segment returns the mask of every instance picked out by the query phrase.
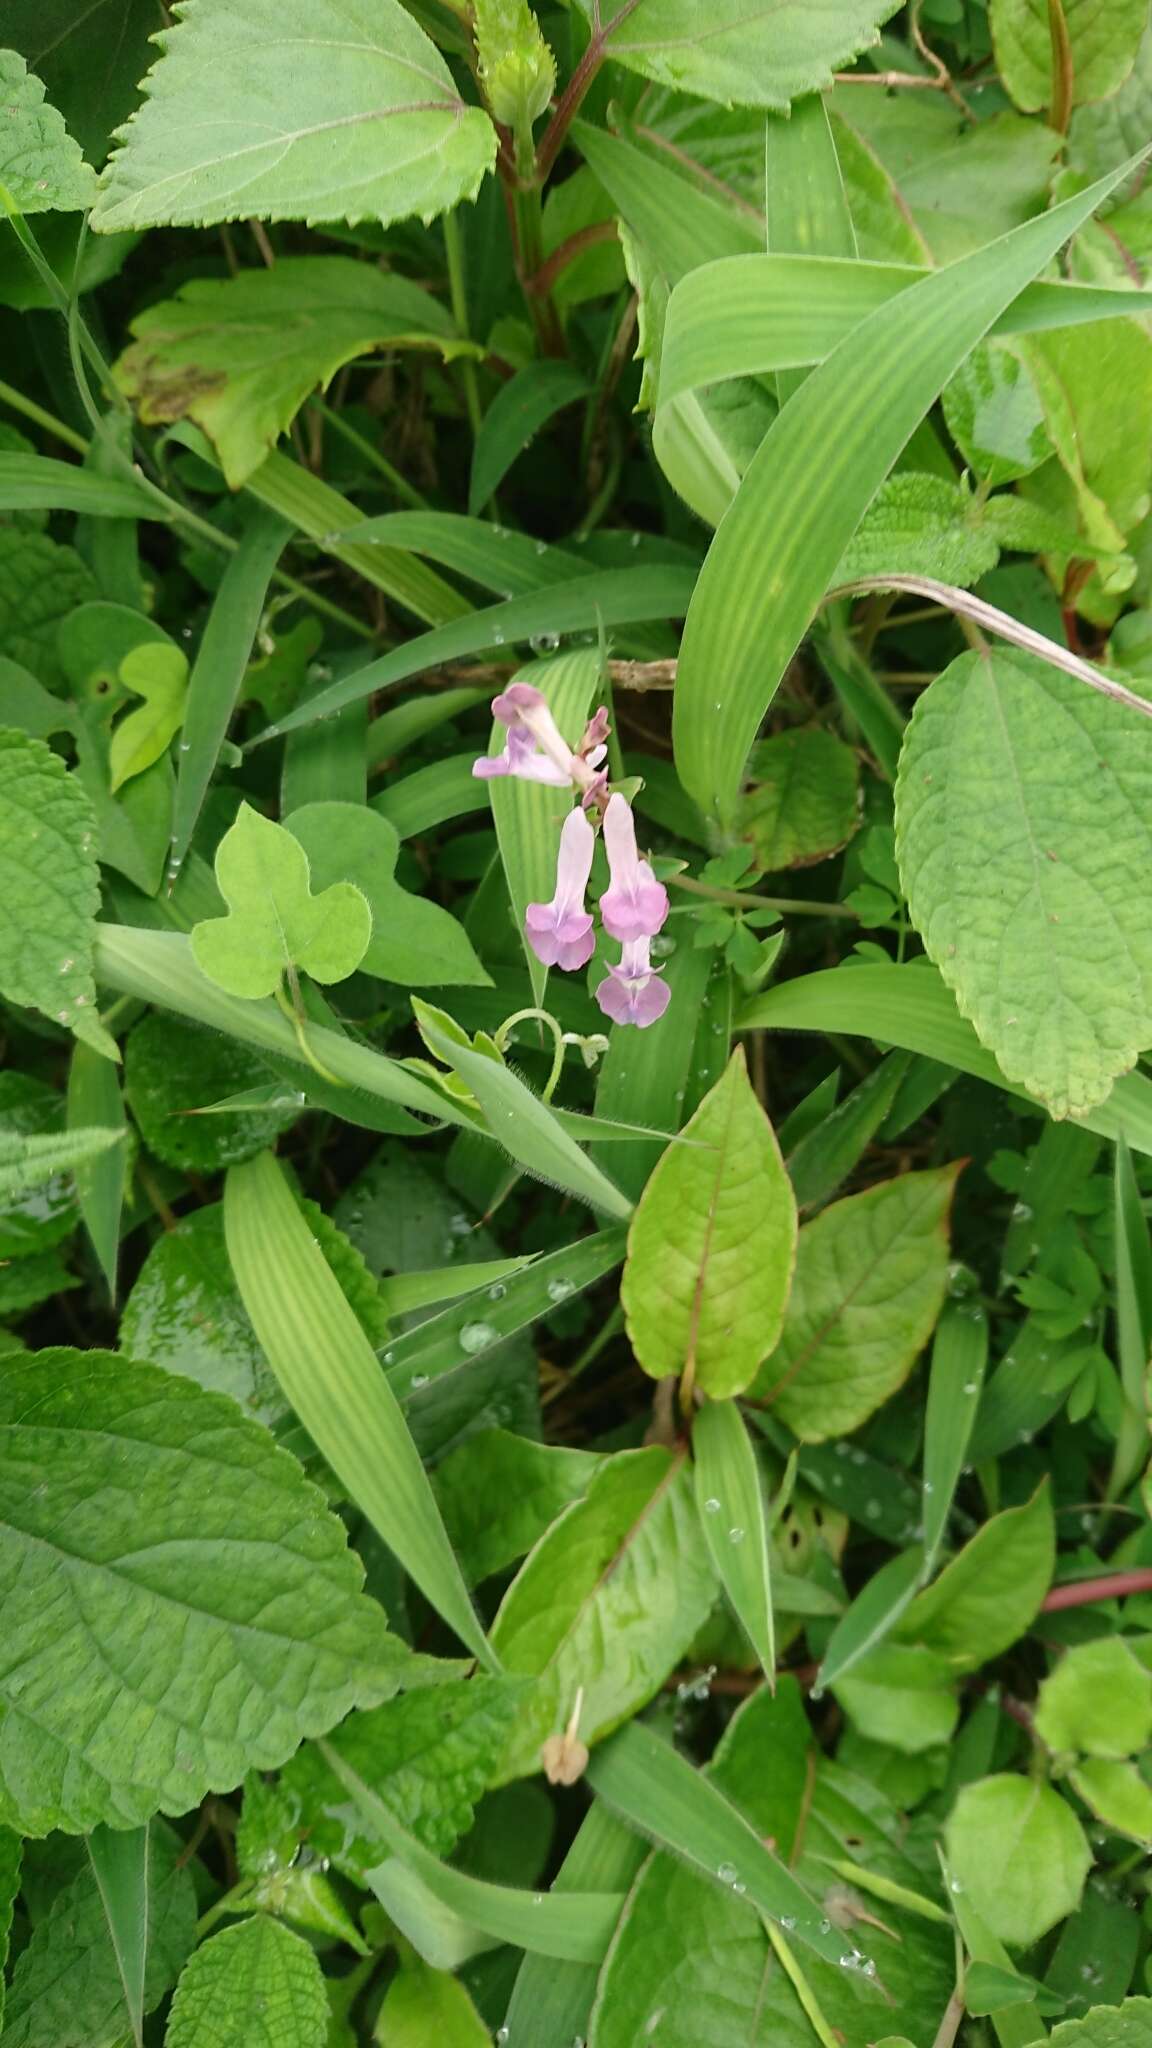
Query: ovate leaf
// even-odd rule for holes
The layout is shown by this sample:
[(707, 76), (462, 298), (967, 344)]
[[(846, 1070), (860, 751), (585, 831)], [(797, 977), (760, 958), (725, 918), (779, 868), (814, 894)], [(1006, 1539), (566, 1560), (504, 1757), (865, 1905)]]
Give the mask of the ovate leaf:
[(1082, 1753), (1107, 1760), (1119, 1760), (1143, 1750), (1152, 1735), (1152, 1675), (1119, 1637), (1107, 1637), (1070, 1647), (1041, 1687), (1035, 1714), (1036, 1729), (1043, 1742), (1057, 1754)]
[(433, 2040), (441, 2048), (488, 2048), (491, 2038), (487, 2025), (482, 2021), (464, 1984), (450, 1972), (433, 1968), (416, 1955), (405, 1959), (388, 1988), (378, 2021), (377, 2038), (393, 2048), (425, 2048)]
[(1055, 1541), (1051, 1501), (1046, 1483), (1022, 1506), (993, 1515), (927, 1589), (918, 1596), (899, 1625), (899, 1635), (944, 1657), (954, 1671), (974, 1670), (1002, 1652), (1026, 1632), (1040, 1608), (1053, 1576)]
[(844, 845), (856, 829), (858, 818), (858, 767), (852, 750), (832, 734), (813, 727), (784, 732), (756, 747), (749, 766), (753, 785), (745, 799), (740, 836), (751, 843), (758, 864), (768, 873), (821, 860)]
[(994, 488), (1032, 472), (1053, 453), (1041, 400), (1023, 357), (1008, 347), (986, 342), (974, 351), (943, 392), (943, 408), (949, 431), (975, 474)]
[(23, 57), (8, 48), (0, 51), (0, 98), (3, 102), (4, 123), (0, 135), (0, 194), (15, 208), (25, 214), (54, 210), (68, 211), (90, 207), (95, 193), (95, 175), (67, 131), (62, 116), (45, 99), (45, 88), (39, 78), (30, 73)]
[(360, 964), (363, 971), (404, 986), (490, 985), (490, 980), (460, 922), (440, 905), (403, 889), (393, 876), (401, 840), (392, 822), (364, 805), (322, 802), (303, 806), (288, 817), (287, 828), (306, 851), (314, 889), (322, 892), (339, 880), (354, 883), (369, 904), (373, 933)]
[(904, 744), (896, 796), (898, 857), (910, 912), (932, 959), (1009, 1080), (1024, 1084), (1059, 1116), (1095, 1108), (1152, 1039), (1152, 901), (1130, 881), (1147, 864), (1152, 845), (1146, 793), (1152, 768), (1152, 720), (1107, 699), (1031, 656), (988, 651), (959, 657), (919, 700)]
[(427, 345), (451, 351), (453, 327), (446, 309), (415, 283), (346, 256), (282, 256), (273, 267), (222, 279), (196, 278), (182, 287), (177, 298), (150, 307), (132, 322), (134, 341), (116, 365), (116, 380), (149, 425), (189, 418), (201, 426), (216, 449), (229, 484), (237, 490), (263, 460), (312, 390), (325, 387), (342, 364), (385, 343)]
[(340, 1525), (293, 1461), (229, 1401), (156, 1369), (109, 1353), (58, 1350), (4, 1360), (0, 1386), (4, 1487), (0, 1574), (6, 1620), (0, 1687), (0, 1810), (31, 1833), (136, 1824), (158, 1809), (183, 1813), (211, 1789), (229, 1789), (248, 1768), (275, 1768), (306, 1735), (327, 1729), (355, 1704), (372, 1704), (394, 1691), (405, 1654), (360, 1588), (363, 1574)]
[(691, 0), (581, 0), (580, 9), (599, 31), (603, 23), (610, 57), (660, 84), (718, 101), (786, 110), (793, 99), (830, 83), (833, 73), (879, 39), (879, 27), (897, 11), (895, 0), (806, 0), (804, 7), (782, 11), (772, 0), (712, 0), (706, 14)]
[(476, 192), (494, 157), (496, 137), (485, 113), (462, 102), (443, 58), (398, 0), (376, 0), (368, 15), (352, 0), (188, 0), (176, 27), (162, 37), (162, 57), (145, 82), (146, 101), (124, 130), (103, 177), (92, 224), (102, 233), (161, 224), (204, 225), (254, 215), (274, 219), (395, 221), (417, 212), (426, 220)]
[(1088, 1758), (1072, 1768), (1069, 1775), (1073, 1789), (1107, 1830), (1121, 1834), (1140, 1843), (1147, 1849), (1152, 1848), (1152, 1789), (1135, 1762)]
[(96, 1015), (92, 957), (99, 888), (93, 812), (86, 794), (59, 757), (44, 743), (15, 730), (0, 728), (0, 992), (11, 1002), (39, 1010), (68, 1027), (93, 1048), (115, 1059), (119, 1055)]
[(795, 1201), (772, 1128), (749, 1082), (741, 1048), (685, 1128), (682, 1142), (667, 1149), (648, 1182), (632, 1222), (621, 1293), (631, 1342), (642, 1368), (654, 1378), (686, 1372), (705, 1392), (718, 1397), (734, 1395), (748, 1385), (781, 1328), (795, 1254), (797, 1223)]
[(949, 1217), (957, 1167), (912, 1173), (833, 1204), (800, 1231), (795, 1277), (780, 1342), (761, 1370), (755, 1390), (804, 1442), (816, 1443), (853, 1430), (903, 1383), (935, 1324), (946, 1291)]
[(1135, 1997), (1126, 2000), (1118, 2007), (1096, 2008), (1080, 2019), (1063, 2022), (1055, 2030), (1052, 2037), (1052, 2048), (1142, 2048), (1152, 2022), (1152, 1998)]
[(227, 916), (197, 923), (192, 932), (192, 952), (201, 971), (229, 994), (252, 1000), (271, 995), (279, 988), (285, 971), (299, 967), (324, 984), (344, 980), (361, 962), (371, 937), (372, 915), (363, 893), (349, 882), (335, 883), (317, 895), (312, 893), (307, 857), (292, 834), (243, 803), (236, 821), (221, 841), (216, 853), (216, 879), (230, 910)]
[(944, 478), (907, 471), (890, 478), (881, 488), (844, 555), (833, 579), (837, 585), (889, 573), (919, 574), (960, 587), (973, 585), (996, 564), (1000, 550), (995, 539), (970, 518), (971, 501), (960, 487)]
[(120, 681), (145, 702), (122, 717), (113, 732), (109, 752), (110, 786), (113, 793), (128, 779), (141, 774), (163, 756), (183, 723), (188, 685), (188, 663), (180, 649), (164, 642), (145, 643), (128, 654), (120, 665)]
[(535, 1442), (505, 1430), (496, 1429), (479, 1432), (445, 1458), (435, 1471), (434, 1486), (448, 1533), (468, 1582), (476, 1584), (525, 1555), (566, 1507), (583, 1496), (604, 1459), (596, 1453)]
[(210, 1938), (196, 1953), (179, 1980), (168, 2023), (164, 2048), (323, 2048), (328, 2038), (329, 2006), (319, 1962), (308, 1943), (275, 1920), (259, 1914)]
[(1092, 1857), (1083, 1830), (1061, 1794), (1042, 1782), (1006, 1773), (971, 1783), (962, 1790), (944, 1831), (952, 1882), (963, 1889), (971, 1905), (993, 1934), (1012, 1946), (1028, 1946), (1076, 1909)]
[[(1102, 8), (1093, 0), (1060, 0), (1066, 31), (1073, 103), (1106, 100), (1121, 86), (1132, 69), (1149, 14), (1143, 0), (1111, 0)], [(1017, 106), (1029, 113), (1051, 107), (1061, 99), (1060, 83), (1053, 75), (1055, 59), (1049, 0), (991, 0), (989, 13), (997, 65), (1002, 82)]]
[(716, 1597), (716, 1583), (700, 1537), (689, 1474), (682, 1458), (654, 1447), (615, 1455), (593, 1478), (586, 1497), (562, 1513), (528, 1558), (501, 1604), (492, 1628), (491, 1645), (508, 1671), (535, 1679), (522, 1698), (500, 1774), (508, 1778), (537, 1771), (545, 1739), (566, 1729), (582, 1691), (579, 1736), (590, 1745), (649, 1699), (685, 1651)]

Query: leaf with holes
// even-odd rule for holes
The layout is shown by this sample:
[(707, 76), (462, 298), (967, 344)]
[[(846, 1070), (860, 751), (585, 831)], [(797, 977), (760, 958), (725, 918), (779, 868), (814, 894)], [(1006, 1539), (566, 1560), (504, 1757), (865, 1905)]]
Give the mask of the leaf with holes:
[(1152, 1041), (1152, 897), (1134, 882), (1152, 857), (1152, 721), (1030, 656), (991, 651), (960, 656), (919, 700), (904, 743), (896, 794), (897, 844), (903, 886), (913, 921), (958, 1004), (1009, 1079), (1041, 1098), (1055, 1116), (1091, 1111)]

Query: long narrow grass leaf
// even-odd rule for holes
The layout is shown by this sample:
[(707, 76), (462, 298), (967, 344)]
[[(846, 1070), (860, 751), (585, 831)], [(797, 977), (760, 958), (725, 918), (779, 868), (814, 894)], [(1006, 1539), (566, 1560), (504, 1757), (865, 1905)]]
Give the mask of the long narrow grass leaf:
[(946, 1303), (934, 1337), (926, 1408), (923, 1477), (923, 1533), (925, 1577), (931, 1572), (945, 1535), (955, 1489), (965, 1463), (984, 1380), (988, 1351), (988, 1320), (978, 1301), (956, 1300)]
[(109, 1297), (115, 1301), (122, 1212), (127, 1174), (126, 1119), (117, 1064), (91, 1048), (77, 1042), (70, 1063), (67, 1096), (68, 1135), (79, 1145), (104, 1134), (106, 1141), (85, 1152), (78, 1151), (73, 1170), (82, 1219), (108, 1288)]
[(775, 1640), (768, 1533), (761, 1478), (754, 1451), (741, 1414), (732, 1400), (707, 1401), (695, 1420), (692, 1437), (696, 1498), (703, 1534), (724, 1590), (771, 1686), (775, 1688)]

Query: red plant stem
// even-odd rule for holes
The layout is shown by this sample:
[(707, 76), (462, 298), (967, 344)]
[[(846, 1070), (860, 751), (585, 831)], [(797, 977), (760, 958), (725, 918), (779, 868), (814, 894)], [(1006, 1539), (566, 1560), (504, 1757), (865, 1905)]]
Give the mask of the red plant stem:
[(1042, 1612), (1052, 1612), (1144, 1592), (1152, 1592), (1152, 1568), (1134, 1568), (1130, 1570), (1053, 1586), (1042, 1603)]

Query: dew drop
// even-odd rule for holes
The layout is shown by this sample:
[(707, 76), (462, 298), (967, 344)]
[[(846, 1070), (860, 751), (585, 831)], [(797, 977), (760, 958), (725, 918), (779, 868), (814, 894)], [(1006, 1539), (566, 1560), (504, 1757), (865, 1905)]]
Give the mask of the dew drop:
[(557, 1303), (564, 1302), (575, 1290), (575, 1284), (569, 1279), (558, 1276), (548, 1282), (546, 1290), (550, 1301)]
[(459, 1341), (462, 1349), (470, 1355), (474, 1355), (485, 1349), (494, 1341), (496, 1334), (492, 1326), (482, 1322), (466, 1323), (459, 1333)]
[(488, 1297), (490, 1300), (497, 1301), (504, 1298), (507, 1291), (506, 1286), (502, 1283), (496, 1282), (488, 1289)]
[(721, 1507), (721, 1503), (719, 1499), (715, 1497), (708, 1497), (704, 1502), (705, 1513), (714, 1514), (719, 1512)]
[(1022, 1222), (1031, 1220), (1034, 1212), (1031, 1206), (1021, 1201), (1017, 1201), (1013, 1206), (1011, 1216), (1014, 1221)]
[(731, 1544), (736, 1545), (740, 1543), (744, 1540), (745, 1532), (743, 1528), (736, 1524), (728, 1529), (728, 1539)]
[(415, 1391), (421, 1390), (429, 1384), (429, 1375), (425, 1374), (415, 1374), (412, 1378), (410, 1384), (412, 1390)]
[(717, 1869), (717, 1876), (720, 1882), (730, 1886), (735, 1884), (738, 1878), (738, 1872), (735, 1866), (728, 1862), (722, 1862)]

